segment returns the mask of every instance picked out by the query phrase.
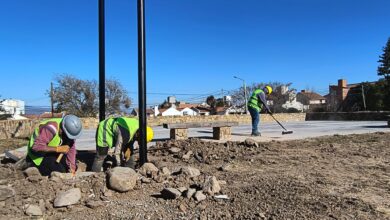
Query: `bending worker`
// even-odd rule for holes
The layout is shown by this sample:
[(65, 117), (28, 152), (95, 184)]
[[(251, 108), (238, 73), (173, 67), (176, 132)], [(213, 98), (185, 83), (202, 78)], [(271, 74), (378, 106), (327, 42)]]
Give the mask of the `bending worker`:
[(248, 101), (248, 109), (250, 113), (252, 121), (252, 131), (251, 135), (254, 136), (261, 136), (261, 134), (258, 130), (258, 125), (260, 121), (260, 113), (263, 107), (263, 105), (266, 109), (266, 111), (272, 115), (272, 113), (269, 108), (269, 107), (266, 103), (266, 95), (270, 95), (272, 92), (272, 87), (270, 86), (266, 86), (262, 89), (256, 89), (252, 94)]
[[(79, 118), (73, 115), (67, 115), (62, 118), (53, 118), (41, 122), (32, 135), (28, 144), (28, 155), (26, 159), (28, 163), (38, 168), (41, 174), (45, 176), (50, 175), (52, 171), (63, 172), (61, 173), (70, 172), (74, 174), (77, 168), (76, 163), (76, 151), (75, 140), (80, 137), (82, 129), (82, 124)], [(62, 157), (65, 153), (66, 157)]]
[[(109, 150), (111, 155), (115, 157), (116, 163), (122, 166), (130, 167), (134, 169), (135, 165), (134, 160), (134, 145), (135, 141), (140, 142), (139, 127), (139, 122), (136, 118), (121, 117), (116, 118), (111, 118), (101, 121), (98, 126), (96, 133), (96, 155), (92, 167), (92, 171), (96, 172), (100, 172), (102, 168), (105, 159), (108, 154)], [(146, 134), (147, 136), (147, 142), (150, 142), (153, 138), (153, 131), (151, 127), (147, 126)]]

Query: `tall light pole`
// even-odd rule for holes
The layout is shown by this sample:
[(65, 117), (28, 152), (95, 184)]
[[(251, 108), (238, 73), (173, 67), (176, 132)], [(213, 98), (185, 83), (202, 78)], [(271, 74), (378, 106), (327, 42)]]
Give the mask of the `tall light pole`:
[(245, 107), (245, 114), (248, 114), (247, 99), (247, 93), (245, 80), (240, 78), (236, 76), (233, 76), (233, 77), (242, 81), (243, 83), (244, 91)]

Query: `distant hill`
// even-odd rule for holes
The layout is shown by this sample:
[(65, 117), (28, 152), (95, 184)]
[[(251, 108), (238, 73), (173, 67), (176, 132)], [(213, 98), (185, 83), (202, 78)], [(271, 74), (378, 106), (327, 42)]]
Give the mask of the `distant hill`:
[(45, 112), (51, 112), (51, 107), (49, 106), (30, 106), (26, 105), (25, 108), (25, 114), (28, 115), (39, 115)]

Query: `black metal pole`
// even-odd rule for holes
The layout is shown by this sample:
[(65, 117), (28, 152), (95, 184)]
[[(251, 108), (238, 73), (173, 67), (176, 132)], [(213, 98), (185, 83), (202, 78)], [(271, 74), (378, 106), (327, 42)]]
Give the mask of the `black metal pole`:
[(99, 121), (101, 121), (105, 119), (105, 5), (104, 0), (99, 0), (99, 53)]
[(138, 30), (138, 81), (139, 115), (139, 129), (140, 139), (139, 148), (140, 166), (147, 162), (147, 153), (146, 130), (146, 123), (147, 125), (146, 118), (146, 59), (145, 36), (145, 0), (138, 0), (137, 6)]

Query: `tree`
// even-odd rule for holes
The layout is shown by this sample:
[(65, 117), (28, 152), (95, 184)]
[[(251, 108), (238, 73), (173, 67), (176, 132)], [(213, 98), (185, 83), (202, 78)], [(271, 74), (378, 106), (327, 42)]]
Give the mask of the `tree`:
[(206, 103), (212, 108), (215, 108), (216, 106), (216, 100), (214, 96), (212, 94), (210, 97), (209, 95), (206, 99)]
[[(54, 91), (53, 98), (53, 103), (55, 106), (55, 110), (59, 112), (66, 111), (67, 113), (76, 115), (82, 117), (95, 117), (98, 111), (97, 100), (97, 85), (95, 81), (91, 81), (83, 80), (77, 78), (69, 74), (58, 75), (55, 79), (57, 86), (52, 90)], [(46, 92), (50, 97), (50, 90)]]
[[(62, 74), (55, 78), (57, 86), (54, 87), (53, 103), (54, 103), (56, 111), (60, 112), (64, 111), (71, 114), (74, 114), (81, 117), (96, 117), (99, 109), (98, 102), (98, 87), (96, 81), (84, 80), (79, 79), (72, 75), (68, 74)], [(105, 95), (107, 100), (105, 104), (107, 115), (122, 113), (121, 107), (128, 108), (131, 106), (131, 99), (128, 97), (127, 92), (119, 82), (115, 79), (111, 79), (106, 81)], [(50, 97), (50, 90), (46, 92)]]
[(121, 108), (122, 106), (127, 109), (131, 106), (131, 99), (128, 97), (127, 92), (123, 87), (117, 80), (113, 79), (110, 79), (106, 81), (106, 90), (105, 88), (106, 95), (106, 99), (107, 101), (105, 107), (106, 105), (106, 112), (111, 115), (112, 114), (117, 114), (121, 112)]
[(390, 39), (389, 37), (385, 47), (383, 49), (383, 53), (380, 57), (380, 60), (378, 61), (380, 64), (378, 67), (377, 72), (379, 76), (384, 76), (384, 77), (388, 82), (390, 79)]
[(385, 79), (385, 84), (383, 88), (383, 99), (384, 107), (386, 110), (390, 110), (390, 38), (388, 38), (386, 45), (383, 49), (383, 53), (380, 57), (379, 61), (377, 61), (381, 64), (378, 66), (377, 72), (379, 76), (383, 76)]

